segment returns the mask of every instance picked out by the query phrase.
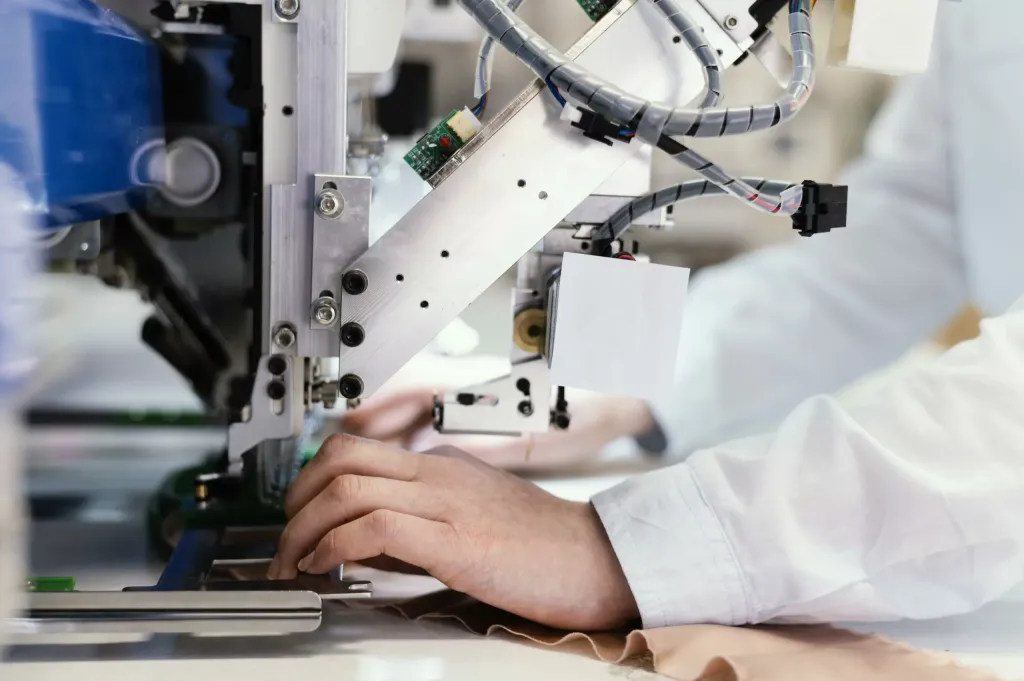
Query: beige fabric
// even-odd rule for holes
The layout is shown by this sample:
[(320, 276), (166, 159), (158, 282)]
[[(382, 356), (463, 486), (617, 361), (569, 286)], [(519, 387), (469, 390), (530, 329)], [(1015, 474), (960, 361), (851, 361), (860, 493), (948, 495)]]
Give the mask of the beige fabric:
[(735, 628), (704, 625), (615, 633), (571, 633), (554, 631), (490, 607), (457, 593), (444, 591), (390, 607), (411, 619), (448, 619), (482, 635), (510, 634), (571, 652), (595, 656), (607, 662), (646, 667), (681, 681), (996, 681), (998, 677), (989, 671), (964, 667), (948, 655), (921, 651), (875, 636), (866, 636), (825, 626)]
[[(708, 625), (697, 625), (633, 631), (589, 633), (556, 631), (502, 611), (455, 592), (444, 590), (408, 600), (390, 601), (348, 601), (345, 606), (356, 609), (388, 608), (411, 620), (448, 620), (483, 636), (510, 635), (564, 651), (595, 657), (607, 662), (645, 668), (682, 681), (999, 681), (999, 677), (987, 670), (964, 667), (949, 655), (918, 650), (877, 636), (862, 635), (826, 626), (802, 626), (737, 628)], [(237, 580), (265, 578), (265, 565), (230, 571)]]

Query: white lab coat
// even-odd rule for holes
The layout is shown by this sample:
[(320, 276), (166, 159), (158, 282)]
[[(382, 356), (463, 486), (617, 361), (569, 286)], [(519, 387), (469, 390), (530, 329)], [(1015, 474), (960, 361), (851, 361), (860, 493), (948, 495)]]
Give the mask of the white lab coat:
[[(697, 451), (687, 462), (628, 482), (593, 499), (649, 627), (695, 622), (825, 621), (936, 617), (970, 611), (1024, 581), (1024, 305), (1010, 307), (1024, 292), (1024, 33), (1024, 1), (975, 0), (942, 3), (939, 41), (929, 74), (903, 82), (870, 137), (865, 157), (848, 174), (852, 200), (847, 230), (763, 251), (700, 276), (688, 303), (677, 395), (654, 408), (675, 452), (685, 453), (770, 424), (795, 408), (775, 432)], [(845, 408), (829, 397), (807, 397), (833, 391), (857, 376), (892, 361), (944, 323), (968, 300), (992, 316), (980, 337)]]

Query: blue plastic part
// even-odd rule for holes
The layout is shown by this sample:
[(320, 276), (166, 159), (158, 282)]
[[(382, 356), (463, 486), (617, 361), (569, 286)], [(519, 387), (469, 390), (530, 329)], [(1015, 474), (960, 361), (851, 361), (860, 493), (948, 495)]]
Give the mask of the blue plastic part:
[(115, 14), (87, 0), (0, 0), (0, 141), (0, 162), (13, 166), (30, 194), (32, 213), (40, 225), (52, 227), (101, 218), (126, 211), (141, 203), (148, 188), (157, 181), (164, 140), (159, 54), (154, 44)]

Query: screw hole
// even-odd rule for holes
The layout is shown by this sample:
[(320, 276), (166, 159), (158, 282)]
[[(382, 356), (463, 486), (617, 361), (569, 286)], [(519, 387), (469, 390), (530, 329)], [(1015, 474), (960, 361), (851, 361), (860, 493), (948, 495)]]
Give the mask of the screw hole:
[(287, 117), (288, 117), (292, 116), (294, 112), (294, 108), (291, 106), (287, 106), (287, 105), (282, 108), (282, 114)]
[(421, 308), (425, 309), (429, 307), (429, 302), (425, 300), (423, 301), (421, 301), (420, 306)]
[(674, 36), (672, 40), (673, 43), (677, 44), (681, 43), (682, 39), (680, 36)]
[(396, 275), (396, 281), (401, 282), (402, 282), (406, 279), (405, 278), (403, 274), (400, 274)]
[(724, 56), (724, 52), (722, 49), (718, 49), (717, 52), (718, 56), (720, 57)]
[(541, 200), (546, 200), (549, 196), (547, 192), (546, 191), (542, 191), (538, 194), (538, 198)]
[(334, 298), (334, 294), (332, 291), (328, 290), (324, 290), (320, 292), (319, 297), (325, 297)]
[(326, 189), (335, 190), (337, 189), (337, 184), (332, 181), (328, 181), (323, 184), (322, 189)]
[(588, 251), (590, 248), (590, 244), (588, 243), (585, 243), (581, 244), (581, 250), (584, 251)]
[(449, 251), (445, 250), (444, 249), (441, 253), (441, 257), (444, 258), (448, 258), (450, 254)]
[(526, 182), (524, 179), (520, 179), (517, 183), (518, 187), (522, 188), (526, 186)]

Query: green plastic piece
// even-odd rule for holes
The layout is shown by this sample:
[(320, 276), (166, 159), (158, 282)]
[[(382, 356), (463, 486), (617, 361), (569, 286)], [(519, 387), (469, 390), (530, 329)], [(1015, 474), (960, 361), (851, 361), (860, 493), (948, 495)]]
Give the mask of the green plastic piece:
[(614, 6), (618, 0), (577, 0), (578, 3), (587, 14), (593, 22), (597, 22), (607, 14)]
[(35, 577), (26, 580), (26, 590), (30, 592), (71, 592), (75, 591), (76, 585), (76, 580), (72, 577)]
[(464, 144), (460, 138), (449, 128), (448, 122), (460, 112), (456, 110), (451, 112), (441, 123), (424, 135), (404, 157), (406, 162), (422, 179), (427, 180), (437, 172)]

